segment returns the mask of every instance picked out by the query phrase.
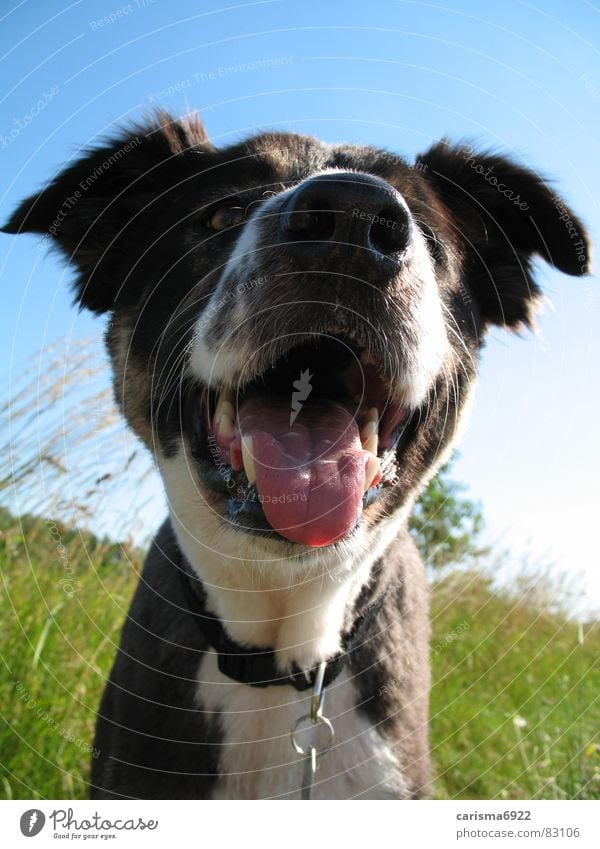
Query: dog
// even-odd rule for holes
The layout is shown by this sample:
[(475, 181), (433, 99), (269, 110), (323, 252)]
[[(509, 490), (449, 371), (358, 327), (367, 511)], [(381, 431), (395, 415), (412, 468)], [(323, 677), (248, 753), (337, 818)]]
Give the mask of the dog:
[(199, 118), (158, 114), (81, 156), (14, 212), (4, 231), (41, 233), (69, 259), (77, 304), (109, 318), (105, 337), (113, 368), (115, 396), (125, 418), (156, 459), (168, 498), (169, 516), (150, 548), (99, 709), (90, 784), (92, 798), (292, 799), (423, 798), (431, 793), (432, 773), (428, 748), (429, 634), (427, 576), (406, 526), (415, 499), (450, 453), (467, 409), (487, 331), (493, 325), (515, 330), (531, 325), (541, 296), (532, 264), (536, 257), (575, 277), (589, 271), (589, 245), (584, 225), (541, 177), (501, 155), (441, 140), (411, 163), (392, 153), (369, 146), (327, 144), (305, 135), (265, 132), (221, 149), (212, 144)]

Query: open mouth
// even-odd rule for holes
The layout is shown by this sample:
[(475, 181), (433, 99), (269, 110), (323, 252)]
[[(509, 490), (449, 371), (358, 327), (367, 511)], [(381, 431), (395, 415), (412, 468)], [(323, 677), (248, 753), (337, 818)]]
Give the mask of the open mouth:
[(330, 545), (347, 536), (357, 526), (363, 510), (375, 502), (396, 478), (398, 459), (412, 431), (409, 410), (395, 401), (392, 388), (366, 351), (343, 339), (328, 337), (299, 344), (252, 382), (241, 382), (237, 391), (198, 389), (192, 400), (189, 419), (191, 450), (204, 486), (225, 496), (228, 518), (238, 526), (250, 531), (275, 534), (289, 541), (315, 547)]

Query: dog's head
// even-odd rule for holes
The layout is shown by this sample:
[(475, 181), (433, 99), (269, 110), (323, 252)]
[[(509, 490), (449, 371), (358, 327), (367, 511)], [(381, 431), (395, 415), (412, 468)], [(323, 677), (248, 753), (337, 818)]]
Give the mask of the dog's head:
[(164, 114), (153, 125), (122, 136), (71, 164), (41, 193), (20, 205), (5, 230), (45, 232), (63, 251), (76, 271), (75, 288), (80, 304), (98, 313), (111, 312), (107, 338), (115, 373), (115, 392), (126, 418), (157, 457), (181, 539), (195, 537), (227, 554), (262, 535), (265, 551), (310, 556), (310, 549), (365, 544), (372, 529), (403, 513), (450, 446), (474, 377), (479, 349), (490, 324), (516, 328), (530, 323), (540, 291), (532, 275), (532, 259), (538, 256), (570, 275), (586, 273), (590, 253), (583, 225), (541, 178), (503, 157), (438, 143), (411, 165), (395, 155), (370, 147), (326, 144), (300, 135), (265, 133), (229, 147), (214, 148), (198, 121), (176, 122)]

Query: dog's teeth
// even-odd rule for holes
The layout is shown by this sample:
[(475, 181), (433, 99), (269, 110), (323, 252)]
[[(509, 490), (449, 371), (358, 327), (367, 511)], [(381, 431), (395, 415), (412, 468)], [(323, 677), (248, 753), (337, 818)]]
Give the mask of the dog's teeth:
[(370, 420), (364, 422), (360, 430), (361, 442), (365, 440), (378, 432), (377, 422)]
[(233, 438), (234, 434), (234, 424), (233, 420), (227, 412), (222, 412), (219, 419), (215, 423), (217, 436), (229, 439)]
[(365, 442), (378, 434), (379, 418), (378, 408), (372, 407), (367, 412), (363, 418), (361, 419), (362, 423), (360, 430), (361, 441), (366, 448)]
[(371, 407), (367, 412), (360, 429), (360, 436), (362, 445), (365, 450), (369, 451), (376, 456), (378, 452), (378, 438), (379, 416), (377, 407)]
[(233, 393), (229, 390), (223, 390), (220, 395), (216, 406), (213, 418), (213, 427), (218, 436), (229, 438), (233, 437), (234, 431), (235, 414)]
[(364, 491), (367, 491), (380, 471), (381, 466), (381, 462), (379, 458), (375, 456), (370, 456), (367, 462), (365, 473), (365, 482)]
[(241, 442), (242, 448), (242, 458), (244, 467), (249, 483), (252, 484), (256, 482), (256, 473), (253, 455), (253, 450), (252, 437), (248, 436), (242, 436)]
[(378, 436), (377, 432), (375, 432), (362, 442), (362, 445), (365, 450), (370, 452), (376, 456), (378, 451)]
[[(361, 426), (360, 435), (363, 448), (377, 455), (378, 449), (378, 421), (370, 418)], [(369, 415), (370, 415), (375, 408), (369, 411)]]
[(235, 421), (235, 410), (232, 402), (224, 392), (220, 396), (214, 412), (214, 420), (217, 427), (220, 418), (225, 414), (233, 421)]

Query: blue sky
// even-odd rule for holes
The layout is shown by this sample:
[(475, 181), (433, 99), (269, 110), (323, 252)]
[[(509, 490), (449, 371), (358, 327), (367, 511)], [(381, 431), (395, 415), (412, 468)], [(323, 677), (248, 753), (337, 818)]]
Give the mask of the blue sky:
[[(257, 128), (272, 127), (317, 135), (329, 141), (373, 142), (411, 157), (441, 136), (469, 139), (504, 150), (551, 178), (598, 238), (600, 182), (600, 60), (600, 15), (589, 2), (479, 2), (427, 3), (386, 0), (339, 2), (280, 0), (246, 4), (156, 0), (51, 1), (7, 2), (1, 10), (0, 185), (4, 218), (18, 200), (35, 190), (83, 146), (98, 140), (115, 122), (141, 117), (156, 105), (178, 114), (197, 108), (216, 144), (226, 144)], [(597, 280), (564, 278), (544, 266), (539, 277), (551, 302), (540, 319), (540, 337), (492, 333), (482, 365), (480, 387), (454, 472), (483, 503), (490, 538), (518, 553), (526, 549), (573, 572), (584, 572), (589, 593), (600, 596), (596, 525), (599, 509), (600, 460), (595, 445), (599, 414), (600, 308)], [(34, 238), (0, 236), (0, 271), (3, 281), (2, 360), (10, 374), (37, 348), (63, 335), (83, 336), (101, 328), (102, 321), (72, 310), (66, 274), (57, 258), (39, 249)], [(40, 98), (45, 105), (31, 117)]]

